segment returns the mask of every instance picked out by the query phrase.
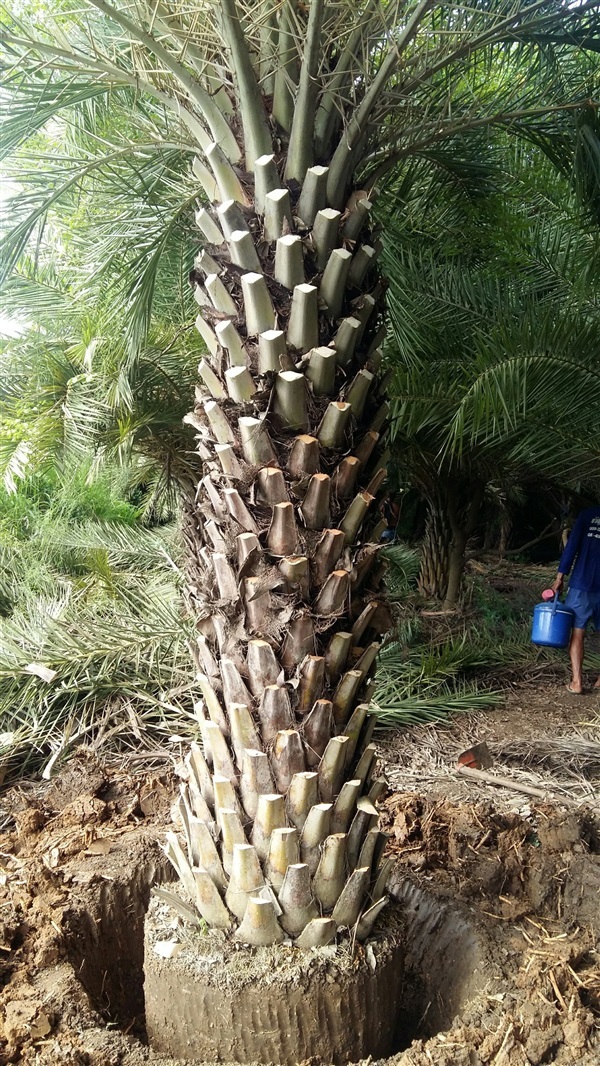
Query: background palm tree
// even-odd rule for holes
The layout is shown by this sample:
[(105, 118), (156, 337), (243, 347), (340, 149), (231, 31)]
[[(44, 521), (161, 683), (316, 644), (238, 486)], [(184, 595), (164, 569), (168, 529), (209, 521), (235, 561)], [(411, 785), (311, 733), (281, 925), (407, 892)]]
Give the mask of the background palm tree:
[[(388, 217), (386, 224), (390, 237), (385, 255), (391, 294), (391, 333), (387, 359), (393, 371), (391, 437), (403, 477), (417, 487), (429, 506), (420, 577), (421, 590), (454, 608), (460, 593), (466, 546), (500, 486), (555, 482), (566, 488), (597, 488), (597, 453), (592, 423), (599, 392), (596, 357), (600, 328), (597, 275), (600, 236), (570, 194), (566, 182), (530, 149), (514, 157), (513, 171), (500, 173), (487, 148), (469, 173), (430, 176), (429, 182), (400, 184), (398, 191), (403, 206)], [(417, 195), (427, 200), (430, 210), (413, 209)], [(487, 189), (472, 175), (486, 177)]]
[(189, 286), (182, 290), (180, 273), (163, 274), (165, 309), (156, 305), (154, 319), (143, 344), (133, 355), (125, 343), (126, 316), (117, 299), (108, 298), (100, 305), (75, 287), (73, 269), (36, 264), (25, 257), (4, 287), (4, 310), (21, 325), (16, 336), (0, 341), (3, 370), (0, 399), (3, 415), (0, 436), (0, 471), (7, 491), (14, 491), (21, 480), (31, 476), (56, 478), (79, 462), (87, 464), (90, 477), (109, 463), (123, 468), (122, 493), (135, 493), (144, 521), (152, 523), (175, 515), (182, 496), (193, 494), (202, 468), (190, 426), (183, 422), (197, 376), (197, 362), (205, 350), (194, 324), (183, 325), (184, 308), (177, 308), (176, 299), (181, 292), (185, 309), (191, 315), (194, 305)]
[[(374, 804), (383, 786), (376, 776), (369, 702), (379, 635), (390, 623), (381, 599), (378, 502), (386, 474), (380, 442), (389, 415), (381, 367), (385, 293), (377, 265), (381, 247), (371, 208), (378, 188), (400, 160), (433, 152), (448, 138), (496, 124), (521, 129), (563, 156), (590, 86), (582, 48), (595, 46), (595, 3), (574, 11), (546, 2), (447, 6), (426, 0), (411, 5), (355, 3), (216, 4), (138, 7), (90, 0), (80, 8), (57, 5), (51, 15), (8, 13), (3, 39), (7, 117), (1, 141), (19, 184), (2, 259), (7, 275), (31, 246), (73, 257), (81, 289), (101, 295), (108, 279), (125, 304), (126, 359), (138, 360), (166, 267), (190, 264), (184, 233), (193, 199), (205, 249), (193, 265), (192, 285), (201, 313), (195, 323), (207, 349), (190, 415), (204, 472), (186, 514), (187, 598), (193, 612), (199, 722), (204, 744), (191, 750), (179, 809), (186, 848), (171, 836), (168, 853), (208, 924), (231, 926), (245, 943), (276, 943), (291, 934), (302, 947), (329, 942), (339, 928), (354, 927), (363, 940), (384, 905), (387, 872)], [(88, 210), (97, 227), (97, 242), (56, 242), (56, 216)], [(266, 880), (277, 891), (282, 914), (259, 893)], [(47, 124), (63, 149), (47, 158)], [(192, 159), (192, 176), (182, 172), (182, 158)], [(558, 136), (548, 116), (562, 115)]]

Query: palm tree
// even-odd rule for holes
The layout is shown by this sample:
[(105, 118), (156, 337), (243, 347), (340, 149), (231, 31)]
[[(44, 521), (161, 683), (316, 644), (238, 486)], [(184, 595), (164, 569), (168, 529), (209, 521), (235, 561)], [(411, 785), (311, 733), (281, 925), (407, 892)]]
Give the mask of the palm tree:
[(3, 372), (0, 388), (0, 475), (8, 492), (15, 492), (27, 477), (56, 479), (78, 465), (94, 465), (89, 474), (116, 463), (124, 470), (123, 492), (136, 494), (146, 524), (166, 519), (176, 514), (182, 497), (193, 496), (202, 468), (190, 426), (183, 423), (197, 375), (196, 365), (205, 350), (197, 330), (186, 322), (195, 307), (190, 288), (163, 268), (161, 303), (155, 302), (153, 322), (134, 358), (123, 339), (126, 323), (111, 300), (99, 306), (76, 286), (73, 270), (58, 270), (52, 264), (39, 265), (25, 257), (3, 288), (3, 307), (8, 316), (20, 322), (18, 334), (0, 341)]
[[(108, 234), (98, 218), (104, 252), (80, 261), (85, 286), (100, 283), (108, 261), (118, 269), (129, 310), (127, 337), (133, 358), (143, 342), (164, 256), (189, 201), (172, 210), (136, 255), (126, 231), (136, 220), (119, 212), (129, 175), (152, 203), (155, 175), (191, 156), (198, 240), (204, 244), (192, 271), (198, 330), (208, 352), (200, 362), (195, 407), (188, 415), (204, 470), (187, 513), (188, 597), (194, 614), (199, 723), (203, 744), (190, 750), (179, 809), (184, 840), (169, 835), (168, 853), (202, 918), (248, 944), (280, 943), (287, 933), (301, 947), (326, 944), (344, 927), (366, 939), (384, 905), (387, 871), (375, 804), (384, 784), (376, 777), (370, 692), (380, 636), (390, 622), (382, 598), (378, 502), (386, 474), (382, 442), (389, 411), (381, 372), (385, 290), (377, 265), (382, 245), (371, 211), (380, 187), (399, 160), (435, 153), (445, 139), (497, 123), (551, 141), (550, 116), (562, 114), (557, 152), (590, 91), (568, 35), (575, 26), (593, 46), (595, 2), (575, 10), (541, 0), (517, 5), (503, 1), (448, 6), (428, 0), (411, 3), (273, 3), (139, 4), (91, 0), (32, 16), (8, 15), (4, 36), (5, 96), (11, 108), (2, 133), (4, 150), (19, 160), (21, 186), (3, 260), (8, 270), (59, 209), (75, 211), (80, 191), (88, 205), (116, 189)], [(41, 160), (37, 138), (53, 119), (67, 147), (60, 157)]]
[[(460, 594), (467, 542), (481, 523), (486, 504), (497, 488), (544, 481), (597, 488), (597, 453), (592, 419), (599, 392), (596, 357), (599, 333), (597, 267), (600, 245), (597, 231), (582, 222), (565, 181), (528, 149), (494, 192), (490, 179), (501, 177), (488, 167), (488, 191), (472, 202), (465, 195), (463, 172), (459, 197), (434, 178), (421, 185), (417, 194), (430, 197), (433, 183), (438, 197), (424, 227), (422, 211), (414, 224), (407, 220), (406, 209), (389, 218), (386, 260), (392, 298), (392, 327), (387, 360), (394, 373), (391, 435), (398, 464), (428, 503), (419, 586), (426, 595), (441, 599), (446, 609), (454, 609)], [(529, 183), (530, 201), (521, 199), (523, 181)], [(444, 219), (445, 239), (439, 240), (440, 219)]]

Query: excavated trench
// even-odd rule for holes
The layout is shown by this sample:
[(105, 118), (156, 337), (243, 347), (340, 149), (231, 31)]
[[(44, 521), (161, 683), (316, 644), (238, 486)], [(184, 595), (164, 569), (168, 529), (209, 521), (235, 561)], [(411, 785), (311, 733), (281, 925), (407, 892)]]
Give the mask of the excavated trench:
[(152, 886), (174, 879), (171, 866), (161, 855), (156, 861), (152, 859), (138, 864), (134, 861), (128, 870), (91, 882), (80, 896), (79, 905), (66, 912), (63, 924), (68, 958), (77, 977), (86, 991), (95, 1010), (106, 1020), (128, 1031), (134, 1031), (146, 1043), (144, 999), (144, 923), (150, 900)]
[[(372, 1054), (377, 1059), (402, 1051), (416, 1038), (427, 1038), (450, 1027), (453, 1019), (484, 984), (485, 944), (468, 911), (403, 876), (391, 884), (391, 893), (398, 906), (388, 909), (385, 925), (397, 927), (391, 948), (383, 928), (374, 936), (372, 953), (364, 957), (358, 995), (348, 997), (343, 959), (348, 960), (348, 974), (360, 972), (350, 946), (325, 955), (319, 965), (302, 968), (299, 984), (289, 966), (286, 984), (267, 977), (270, 1018), (295, 1017), (303, 1000), (309, 1010), (311, 980), (316, 977), (314, 998), (317, 1014), (315, 1058), (324, 1062), (343, 1063)], [(73, 969), (95, 1008), (108, 1021), (148, 1044), (144, 997), (144, 930), (152, 885), (170, 879), (170, 869), (159, 860), (135, 864), (129, 870), (88, 885), (84, 898), (66, 916), (67, 949)], [(359, 1020), (359, 1030), (368, 1046), (358, 1043), (360, 1055), (350, 1054), (351, 1043), (340, 1037), (337, 1048), (326, 1050), (320, 1035), (331, 1028), (338, 1003), (341, 1013), (382, 1011), (382, 1024)], [(229, 1061), (268, 1061), (296, 1062), (309, 1056), (285, 1048), (277, 1055), (268, 1039), (262, 1054), (255, 1040), (244, 1039), (249, 1054), (235, 1047)], [(240, 990), (224, 984), (221, 997), (207, 1003), (207, 1010), (217, 1009), (213, 1018), (195, 1017), (198, 1033), (210, 1032), (216, 1050), (219, 1036), (219, 1014), (227, 1000), (235, 999), (237, 1012)], [(170, 1049), (155, 1039), (157, 1025), (150, 1024), (150, 1046), (159, 1053), (189, 1059), (197, 1058), (194, 1032), (186, 1049), (181, 1044)], [(253, 949), (253, 967), (257, 952), (265, 952), (265, 969), (271, 968), (267, 949)], [(253, 1008), (250, 1004), (245, 1021), (247, 1029), (253, 1029)], [(373, 978), (372, 991), (359, 995), (366, 974), (367, 983)], [(170, 1008), (178, 1001), (176, 980), (170, 994)], [(292, 987), (291, 1007), (285, 1003), (288, 985)], [(159, 960), (160, 967), (168, 967), (171, 960)], [(334, 1032), (344, 1031), (344, 1024), (332, 1027)], [(155, 956), (149, 966), (156, 972)], [(215, 1052), (222, 1062), (229, 1057)], [(287, 958), (300, 954), (289, 950)], [(321, 994), (326, 987), (328, 1000)]]
[(390, 884), (390, 894), (398, 903), (403, 917), (404, 929), (403, 940), (405, 979), (397, 1005), (396, 1052), (403, 1050), (415, 1039), (431, 1037), (450, 1028), (453, 1020), (481, 989), (485, 982), (486, 951), (483, 936), (466, 908), (451, 903), (403, 876)]

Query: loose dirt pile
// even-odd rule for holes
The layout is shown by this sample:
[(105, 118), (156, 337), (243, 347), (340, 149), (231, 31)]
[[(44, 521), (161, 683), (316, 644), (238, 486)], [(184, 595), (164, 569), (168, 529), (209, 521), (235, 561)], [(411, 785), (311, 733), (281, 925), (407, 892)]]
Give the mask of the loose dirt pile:
[[(110, 1066), (125, 1062), (135, 1066), (145, 1060), (145, 1051), (133, 1034), (143, 1037), (142, 953), (139, 944), (151, 878), (164, 879), (165, 863), (157, 844), (169, 815), (171, 784), (167, 778), (140, 779), (106, 772), (92, 756), (76, 755), (58, 778), (43, 792), (39, 787), (15, 788), (4, 798), (9, 828), (0, 838), (1, 1035), (0, 1062)], [(120, 959), (111, 974), (109, 964), (113, 952)]]
[[(544, 1063), (600, 1063), (600, 1048), (596, 1042), (600, 1002), (600, 961), (598, 950), (600, 888), (599, 825), (584, 812), (568, 814), (548, 805), (536, 807), (530, 818), (498, 811), (491, 802), (467, 806), (408, 794), (394, 794), (385, 803), (391, 851), (398, 857), (392, 890), (408, 900), (407, 883), (434, 894), (440, 910), (449, 904), (470, 932), (449, 958), (436, 951), (436, 930), (431, 928), (423, 958), (409, 959), (417, 985), (412, 1004), (413, 1017), (421, 1010), (420, 1031), (446, 1029), (429, 1040), (420, 1040), (393, 1061), (396, 1066), (489, 1066), (537, 1066)], [(442, 996), (448, 985), (464, 979), (465, 973), (471, 978), (454, 1021), (436, 1010), (434, 995)], [(427, 1016), (434, 1009), (433, 1027)]]
[[(596, 816), (584, 807), (563, 810), (555, 803), (532, 805), (525, 815), (488, 801), (449, 800), (426, 790), (391, 793), (383, 805), (391, 852), (397, 859), (392, 888), (405, 916), (407, 981), (398, 1004), (399, 1054), (387, 1062), (399, 1066), (537, 1066), (547, 1063), (600, 1064), (597, 1027), (600, 1016), (600, 970), (598, 952), (600, 913), (600, 827)], [(37, 785), (16, 787), (4, 797), (6, 812), (0, 844), (0, 1062), (42, 1066), (137, 1066), (161, 1063), (146, 1046), (143, 1011), (143, 921), (151, 884), (170, 876), (158, 844), (168, 820), (173, 787), (169, 775), (142, 778), (104, 769), (93, 757), (80, 754), (45, 791)]]

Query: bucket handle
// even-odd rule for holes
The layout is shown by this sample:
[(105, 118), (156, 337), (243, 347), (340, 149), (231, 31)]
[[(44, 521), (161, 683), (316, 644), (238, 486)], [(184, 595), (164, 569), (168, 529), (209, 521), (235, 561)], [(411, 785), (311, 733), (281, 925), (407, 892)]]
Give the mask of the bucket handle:
[(557, 590), (553, 599), (552, 604), (551, 610), (553, 615), (555, 614), (557, 609), (559, 605), (559, 591)]

